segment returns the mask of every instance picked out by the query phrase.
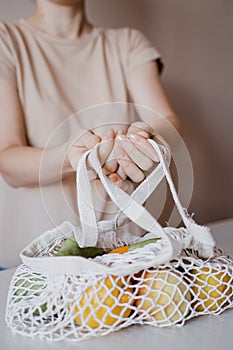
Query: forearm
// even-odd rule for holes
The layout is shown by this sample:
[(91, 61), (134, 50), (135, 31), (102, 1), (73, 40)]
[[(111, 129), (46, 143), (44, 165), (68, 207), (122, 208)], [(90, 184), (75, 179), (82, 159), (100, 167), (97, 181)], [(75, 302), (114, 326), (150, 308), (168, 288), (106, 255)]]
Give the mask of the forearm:
[[(145, 138), (154, 138), (154, 140), (168, 146), (173, 150), (177, 148), (177, 143), (181, 138), (180, 134), (181, 130), (180, 122), (175, 114), (171, 114), (167, 116), (160, 116), (157, 112), (157, 117), (155, 118), (154, 112), (149, 110), (145, 113), (140, 115), (140, 120), (130, 125), (127, 133), (129, 134), (131, 141), (135, 142), (135, 138), (133, 138), (133, 134), (137, 134)], [(140, 146), (144, 148), (144, 152), (150, 145), (146, 145), (141, 139)], [(150, 157), (146, 151), (146, 155)]]
[(42, 149), (25, 146), (11, 146), (0, 152), (0, 168), (1, 174), (12, 187), (33, 187), (57, 182), (74, 171), (67, 160), (66, 156), (68, 148), (68, 144), (64, 144), (46, 149)]
[(177, 142), (176, 141), (179, 136), (178, 134), (180, 131), (180, 122), (165, 92), (160, 80), (160, 76), (155, 62), (150, 62), (148, 63), (129, 73), (128, 84), (130, 93), (140, 120), (146, 123), (157, 133), (164, 137), (170, 145)]
[(147, 124), (153, 129), (155, 135), (156, 133), (160, 134), (163, 138), (169, 142), (171, 142), (171, 146), (176, 140), (176, 139), (181, 131), (181, 124), (179, 119), (175, 114), (161, 115), (161, 114), (157, 112), (152, 112), (150, 111), (143, 114), (142, 115), (140, 119)]

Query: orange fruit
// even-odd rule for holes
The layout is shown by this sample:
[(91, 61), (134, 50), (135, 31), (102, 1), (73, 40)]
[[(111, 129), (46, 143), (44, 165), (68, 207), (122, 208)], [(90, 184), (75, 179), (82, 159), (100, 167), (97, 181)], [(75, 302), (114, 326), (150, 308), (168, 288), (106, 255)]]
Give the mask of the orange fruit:
[(123, 246), (116, 248), (110, 251), (109, 254), (113, 254), (115, 253), (122, 254), (128, 251), (129, 247), (130, 246)]

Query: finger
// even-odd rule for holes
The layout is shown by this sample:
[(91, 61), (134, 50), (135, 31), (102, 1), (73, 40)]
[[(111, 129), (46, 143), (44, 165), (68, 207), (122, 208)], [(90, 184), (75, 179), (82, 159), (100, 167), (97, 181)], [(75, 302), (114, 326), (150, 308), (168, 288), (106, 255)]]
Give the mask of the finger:
[(115, 150), (115, 156), (119, 164), (122, 168), (126, 175), (135, 182), (141, 182), (145, 177), (145, 176), (142, 170), (138, 168), (138, 167), (127, 155), (123, 148), (119, 147), (118, 146)]
[(124, 191), (130, 194), (131, 193), (133, 192), (134, 188), (132, 181), (128, 180), (120, 180), (115, 183), (115, 184)]
[[(132, 143), (144, 154), (155, 162), (159, 162), (159, 158), (157, 154), (157, 153), (152, 146), (148, 141), (148, 140), (143, 137), (140, 136), (135, 134), (129, 134), (128, 136)], [(156, 139), (155, 140), (156, 142)]]
[(86, 172), (88, 172), (88, 175), (89, 181), (93, 181), (97, 179), (98, 177), (97, 173), (92, 169), (90, 169)]
[(121, 128), (117, 131), (117, 135), (125, 135), (125, 133), (124, 129), (121, 129)]
[[(116, 147), (116, 143), (114, 141), (114, 145), (112, 150), (109, 156), (107, 161), (106, 162), (102, 167), (106, 175), (108, 175), (112, 173), (116, 173), (119, 166), (119, 165), (114, 155), (114, 151)], [(120, 129), (115, 132), (115, 135), (121, 134), (125, 134), (124, 130), (122, 129)]]
[(116, 182), (122, 180), (120, 176), (116, 173), (113, 173), (108, 176), (109, 178), (112, 182)]
[(106, 132), (106, 133), (103, 137), (98, 150), (99, 160), (102, 166), (105, 163), (109, 156), (113, 148), (114, 144), (114, 140), (115, 134), (114, 130), (111, 129)]
[[(109, 161), (107, 163), (103, 168), (105, 170), (106, 174), (115, 173), (115, 172), (119, 175), (122, 180), (123, 178), (123, 180), (127, 178), (127, 176), (124, 172), (122, 168), (122, 167), (119, 166), (118, 162), (114, 158), (114, 152), (117, 146), (115, 142), (112, 152), (109, 157)], [(120, 129), (116, 131), (116, 136), (119, 135), (125, 135), (125, 133), (124, 129)], [(114, 163), (113, 160), (113, 158), (114, 159)], [(109, 163), (110, 161), (110, 165)]]
[(118, 164), (116, 160), (114, 159), (110, 160), (107, 160), (105, 164), (102, 167), (103, 170), (106, 175), (108, 175), (114, 173), (118, 173), (117, 168), (118, 170)]
[(76, 146), (81, 147), (85, 147), (89, 149), (91, 149), (95, 147), (95, 145), (101, 141), (101, 137), (95, 134), (90, 130), (83, 130), (78, 137), (76, 137), (74, 142), (73, 145)]
[(171, 150), (170, 146), (161, 135), (157, 134), (153, 137), (151, 138), (157, 142), (157, 143), (162, 145), (166, 147), (170, 150)]
[(128, 177), (127, 176), (124, 171), (122, 167), (120, 165), (117, 170), (117, 173), (123, 181), (124, 180)]
[(87, 149), (84, 147), (79, 147), (73, 146), (69, 151), (67, 156), (68, 156), (69, 161), (72, 168), (76, 171), (77, 169), (78, 163), (80, 159)]
[(153, 128), (149, 125), (143, 122), (139, 121), (138, 121), (134, 123), (128, 128), (128, 129), (127, 133), (131, 133), (138, 134), (145, 138), (148, 138), (156, 134)]
[[(118, 179), (115, 177), (110, 181), (113, 181), (115, 185), (122, 189), (124, 191), (130, 193), (134, 190), (134, 184), (131, 182), (133, 181), (120, 179), (116, 180)], [(110, 174), (109, 178), (111, 176)]]
[(102, 167), (106, 175), (117, 172), (118, 166), (119, 166), (117, 160), (115, 158), (114, 154), (114, 150), (116, 143), (114, 142), (113, 148), (108, 158), (105, 162), (105, 163)]
[(152, 159), (148, 157), (143, 153), (131, 142), (129, 138), (124, 135), (118, 135), (117, 138), (117, 142), (119, 142), (122, 148), (126, 151), (128, 155), (135, 164), (140, 168), (145, 171), (147, 171), (152, 168), (153, 164), (153, 163)]

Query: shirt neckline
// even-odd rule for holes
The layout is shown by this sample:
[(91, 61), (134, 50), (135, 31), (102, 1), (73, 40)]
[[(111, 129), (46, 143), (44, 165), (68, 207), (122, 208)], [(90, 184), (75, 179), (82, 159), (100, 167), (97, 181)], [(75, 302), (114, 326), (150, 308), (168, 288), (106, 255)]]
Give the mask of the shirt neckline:
[(57, 43), (59, 43), (65, 45), (73, 45), (77, 46), (78, 45), (82, 45), (90, 41), (96, 37), (97, 37), (101, 30), (101, 28), (96, 28), (98, 27), (93, 26), (92, 30), (87, 34), (86, 34), (81, 38), (72, 39), (68, 38), (57, 37), (45, 32), (34, 26), (28, 22), (27, 22), (25, 18), (20, 18), (19, 22), (26, 27), (36, 34), (45, 38), (50, 41)]

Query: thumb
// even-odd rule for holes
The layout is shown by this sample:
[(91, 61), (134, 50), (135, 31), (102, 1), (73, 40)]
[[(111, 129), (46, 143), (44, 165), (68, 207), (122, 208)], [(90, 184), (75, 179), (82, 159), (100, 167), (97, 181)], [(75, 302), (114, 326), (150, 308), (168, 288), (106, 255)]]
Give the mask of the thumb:
[(155, 132), (153, 128), (150, 125), (140, 121), (138, 121), (134, 123), (130, 125), (130, 126), (128, 129), (127, 134), (137, 134), (145, 138), (149, 138), (155, 134)]
[(103, 137), (98, 150), (99, 158), (101, 165), (102, 166), (106, 161), (110, 155), (112, 151), (114, 145), (114, 141), (115, 133), (113, 129), (109, 129)]

